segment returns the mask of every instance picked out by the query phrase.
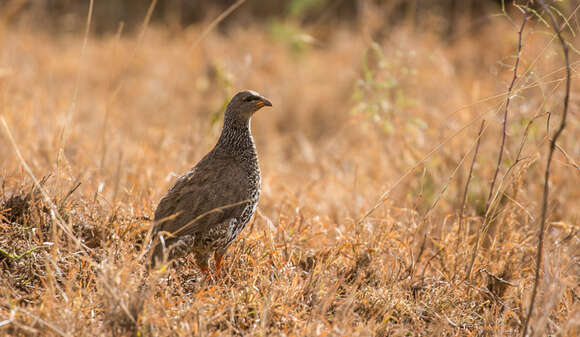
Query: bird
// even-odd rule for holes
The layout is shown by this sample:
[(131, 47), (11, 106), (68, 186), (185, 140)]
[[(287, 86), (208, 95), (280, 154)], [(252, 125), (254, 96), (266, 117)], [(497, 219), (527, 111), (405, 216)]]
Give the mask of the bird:
[(272, 103), (266, 98), (253, 90), (243, 90), (234, 95), (226, 107), (221, 133), (214, 147), (192, 168), (177, 179), (166, 195), (162, 197), (155, 211), (152, 233), (153, 241), (150, 267), (155, 268), (161, 263), (165, 263), (192, 254), (204, 275), (210, 275), (209, 266), (210, 255), (214, 255), (216, 277), (220, 275), (223, 256), (228, 248), (252, 218), (257, 208), (261, 186), (261, 175), (256, 147), (251, 132), (250, 121), (255, 112), (266, 106), (271, 107)]

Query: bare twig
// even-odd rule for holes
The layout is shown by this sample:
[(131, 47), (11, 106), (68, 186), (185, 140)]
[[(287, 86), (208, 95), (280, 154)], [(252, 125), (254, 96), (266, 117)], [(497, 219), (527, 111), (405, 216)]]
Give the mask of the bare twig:
[(467, 268), (466, 280), (469, 280), (479, 247), (479, 243), (481, 238), (481, 234), (489, 220), (489, 215), (492, 202), (492, 197), (494, 193), (494, 189), (499, 171), (501, 167), (507, 134), (507, 126), (509, 109), (514, 85), (518, 77), (517, 72), (521, 57), (522, 43), (522, 34), (527, 21), (529, 12), (528, 9), (530, 0), (528, 0), (525, 5), (524, 10), (524, 16), (522, 20), (522, 23), (518, 32), (518, 44), (516, 60), (514, 66), (512, 79), (508, 91), (504, 110), (502, 135), (496, 167), (492, 178), (488, 197), (486, 202), (484, 222), (477, 234), (475, 244), (473, 248), (471, 260), (468, 269)]
[(575, 168), (577, 173), (580, 173), (580, 165), (577, 164), (572, 157), (571, 158), (568, 154), (560, 145), (556, 144), (556, 148), (563, 154), (568, 163), (566, 164), (568, 165), (574, 168)]
[(462, 231), (462, 226), (463, 222), (465, 205), (470, 182), (472, 177), (473, 169), (475, 164), (479, 149), (482, 134), (484, 130), (485, 125), (485, 121), (483, 119), (478, 133), (477, 140), (474, 152), (468, 175), (465, 186), (461, 204), (459, 216), (457, 238), (458, 236), (457, 244), (459, 243), (459, 239)]
[(518, 44), (517, 55), (513, 71), (513, 76), (508, 91), (504, 110), (502, 134), (501, 142), (495, 171), (492, 179), (487, 201), (486, 202), (486, 213), (488, 212), (491, 202), (494, 188), (501, 165), (507, 136), (507, 123), (510, 103), (514, 85), (518, 77), (517, 72), (521, 56), (522, 44), (522, 34), (528, 18), (528, 10), (527, 10), (530, 1), (528, 0), (526, 3), (524, 11), (524, 17), (518, 33)]
[(535, 278), (529, 307), (522, 334), (525, 337), (528, 330), (530, 318), (533, 312), (538, 287), (540, 280), (540, 272), (543, 253), (544, 235), (545, 225), (546, 221), (549, 191), (549, 180), (551, 163), (557, 140), (565, 128), (569, 102), (570, 90), (571, 74), (568, 51), (568, 47), (564, 39), (561, 34), (561, 30), (558, 25), (551, 11), (543, 0), (538, 0), (544, 10), (548, 15), (552, 26), (561, 44), (566, 65), (566, 85), (562, 118), (560, 124), (553, 137), (551, 138), (545, 172), (543, 193), (542, 200), (542, 207), (540, 221), (540, 227), (538, 235), (538, 242), (536, 258)]

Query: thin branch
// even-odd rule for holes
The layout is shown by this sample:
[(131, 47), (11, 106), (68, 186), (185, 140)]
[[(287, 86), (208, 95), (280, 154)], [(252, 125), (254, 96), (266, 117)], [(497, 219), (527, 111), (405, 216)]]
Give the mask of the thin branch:
[(568, 47), (564, 39), (561, 34), (561, 30), (558, 25), (552, 13), (543, 0), (538, 0), (545, 12), (547, 12), (552, 26), (561, 44), (566, 65), (566, 87), (562, 118), (559, 126), (554, 135), (550, 141), (550, 146), (546, 165), (542, 201), (542, 207), (540, 221), (540, 227), (538, 235), (538, 242), (536, 260), (535, 278), (529, 307), (522, 334), (525, 337), (528, 330), (530, 318), (533, 312), (535, 301), (540, 280), (540, 271), (543, 254), (544, 234), (547, 212), (549, 192), (549, 180), (551, 163), (557, 140), (565, 128), (569, 102), (570, 90), (571, 74), (568, 51)]
[(470, 182), (472, 177), (473, 169), (475, 164), (479, 149), (481, 139), (485, 126), (485, 120), (482, 121), (479, 132), (478, 131), (477, 141), (474, 152), (468, 175), (465, 186), (459, 214), (458, 229), (457, 238), (458, 236), (457, 244), (459, 243), (459, 239), (462, 231), (462, 227), (464, 215), (464, 211), (468, 192)]
[(575, 168), (577, 173), (580, 173), (580, 165), (579, 165), (575, 162), (573, 158), (571, 158), (568, 154), (560, 145), (556, 144), (556, 148), (562, 153), (567, 161), (567, 165), (571, 166), (571, 167)]
[(522, 23), (518, 32), (518, 44), (517, 55), (513, 71), (513, 75), (508, 91), (504, 110), (503, 123), (502, 136), (496, 167), (493, 178), (491, 182), (488, 198), (486, 202), (486, 214), (489, 209), (494, 189), (498, 174), (500, 169), (504, 151), (507, 134), (507, 123), (508, 119), (509, 107), (511, 100), (513, 88), (516, 81), (518, 77), (517, 72), (519, 64), (521, 58), (522, 42), (522, 34), (526, 23), (528, 18), (528, 13), (527, 9), (530, 1), (528, 0), (524, 12), (524, 16)]
[(517, 72), (521, 57), (522, 43), (522, 34), (525, 26), (528, 20), (529, 11), (528, 11), (530, 0), (527, 0), (524, 9), (524, 16), (518, 34), (518, 43), (516, 60), (513, 71), (513, 76), (508, 91), (504, 110), (502, 136), (495, 171), (492, 179), (484, 213), (485, 215), (484, 221), (477, 235), (475, 244), (473, 248), (471, 260), (467, 271), (466, 280), (469, 280), (479, 247), (479, 243), (481, 238), (481, 234), (489, 220), (489, 213), (492, 203), (492, 197), (494, 193), (494, 189), (501, 165), (507, 136), (507, 127), (509, 107), (511, 100), (513, 88), (518, 77)]

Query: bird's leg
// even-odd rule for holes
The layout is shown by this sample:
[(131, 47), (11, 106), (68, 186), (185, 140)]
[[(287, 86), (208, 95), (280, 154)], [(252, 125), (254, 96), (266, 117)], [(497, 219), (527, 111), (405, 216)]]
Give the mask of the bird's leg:
[(219, 276), (221, 272), (221, 268), (222, 264), (223, 253), (215, 253), (215, 263), (216, 265), (215, 270), (216, 268), (215, 275), (218, 276)]

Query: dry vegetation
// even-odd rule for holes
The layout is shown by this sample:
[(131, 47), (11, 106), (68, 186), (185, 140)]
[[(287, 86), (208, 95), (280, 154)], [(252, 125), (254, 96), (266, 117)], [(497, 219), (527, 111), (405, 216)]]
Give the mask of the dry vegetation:
[[(176, 33), (152, 26), (139, 35), (90, 36), (84, 49), (82, 33), (55, 36), (4, 25), (0, 29), (0, 113), (7, 125), (0, 133), (0, 219), (0, 334), (18, 336), (176, 335), (395, 336), (421, 335), (510, 336), (521, 334), (533, 283), (544, 173), (549, 139), (562, 117), (565, 71), (560, 45), (549, 27), (533, 16), (523, 32), (523, 48), (508, 117), (506, 145), (489, 214), (470, 278), (466, 279), (472, 252), (483, 222), (486, 202), (498, 155), (506, 93), (513, 74), (521, 14), (495, 16), (489, 25), (444, 40), (426, 29), (394, 28), (378, 40), (369, 34), (380, 19), (370, 11), (360, 30), (304, 28), (287, 23), (230, 28), (225, 34), (213, 31), (192, 49), (205, 24)], [(259, 213), (228, 252), (223, 278), (205, 281), (191, 258), (181, 260), (176, 268), (146, 274), (146, 239), (154, 207), (175, 176), (185, 171), (211, 148), (219, 132), (222, 107), (235, 90), (252, 88), (272, 99), (275, 108), (258, 112), (252, 125), (264, 177)], [(580, 206), (580, 134), (578, 88), (572, 85), (569, 118), (554, 158), (540, 288), (530, 326), (532, 334), (570, 336), (580, 334)], [(574, 15), (564, 35), (570, 41), (573, 85), (578, 78), (578, 19)], [(482, 119), (486, 119), (468, 190), (464, 216), (459, 224), (462, 199)], [(16, 146), (43, 188), (37, 189), (15, 151)]]

